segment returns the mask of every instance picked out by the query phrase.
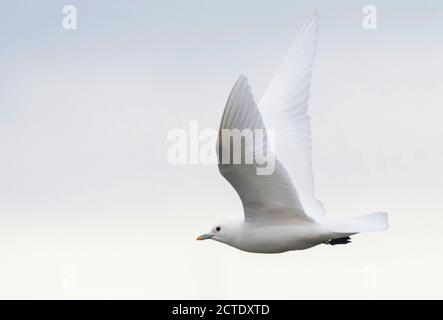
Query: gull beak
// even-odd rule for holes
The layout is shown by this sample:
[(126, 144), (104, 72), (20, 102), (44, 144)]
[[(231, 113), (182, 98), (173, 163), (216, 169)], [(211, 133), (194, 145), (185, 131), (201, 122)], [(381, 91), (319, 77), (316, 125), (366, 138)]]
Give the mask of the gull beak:
[(204, 240), (209, 239), (215, 235), (212, 234), (204, 234), (199, 236), (195, 239), (198, 240)]

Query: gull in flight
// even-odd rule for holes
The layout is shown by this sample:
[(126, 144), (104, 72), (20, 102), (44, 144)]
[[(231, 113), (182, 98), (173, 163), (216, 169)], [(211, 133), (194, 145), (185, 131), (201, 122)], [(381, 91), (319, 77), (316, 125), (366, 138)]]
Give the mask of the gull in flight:
[[(387, 213), (379, 212), (351, 218), (339, 218), (326, 215), (322, 204), (315, 196), (312, 169), (310, 119), (307, 113), (310, 82), (318, 32), (318, 13), (316, 12), (306, 22), (297, 36), (258, 105), (255, 102), (246, 77), (240, 76), (233, 88), (227, 101), (221, 122), (217, 144), (218, 165), (221, 175), (231, 184), (241, 199), (244, 211), (244, 221), (216, 225), (207, 233), (200, 236), (196, 240), (212, 239), (244, 251), (259, 253), (277, 253), (310, 248), (320, 244), (336, 245), (350, 243), (350, 236), (363, 232), (378, 231), (387, 229)], [(266, 129), (274, 131), (275, 144), (272, 150), (275, 157), (274, 171), (267, 175), (257, 174), (258, 162), (234, 164), (224, 163), (223, 154), (231, 152), (232, 148), (222, 137), (223, 130)], [(254, 142), (253, 137), (246, 137), (241, 142), (244, 150), (257, 149), (266, 149), (270, 139), (263, 139), (261, 146)]]

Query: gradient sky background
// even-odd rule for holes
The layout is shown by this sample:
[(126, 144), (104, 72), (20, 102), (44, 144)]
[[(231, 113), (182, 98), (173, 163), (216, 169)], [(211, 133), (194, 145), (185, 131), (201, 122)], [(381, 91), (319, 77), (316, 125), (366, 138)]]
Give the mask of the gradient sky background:
[[(439, 1), (296, 1), (226, 1), (220, 2), (198, 1), (69, 1), (77, 7), (78, 29), (70, 32), (62, 28), (64, 2), (56, 1), (16, 1), (3, 4), (0, 13), (0, 232), (0, 298), (439, 298), (443, 298), (443, 233), (442, 106), (443, 62), (443, 3)], [(320, 35), (312, 81), (310, 105), (313, 135), (313, 161), (317, 193), (330, 214), (344, 216), (383, 210), (389, 212), (389, 231), (355, 236), (351, 246), (319, 246), (309, 250), (278, 255), (260, 255), (241, 252), (215, 242), (196, 242), (195, 237), (227, 217), (242, 217), (242, 208), (236, 193), (211, 165), (172, 166), (166, 161), (167, 133), (174, 128), (188, 128), (190, 120), (198, 120), (202, 128), (217, 128), (229, 91), (240, 73), (247, 75), (258, 100), (303, 22), (317, 8), (320, 14)], [(378, 30), (369, 31), (362, 29), (362, 9), (367, 3), (377, 6)]]

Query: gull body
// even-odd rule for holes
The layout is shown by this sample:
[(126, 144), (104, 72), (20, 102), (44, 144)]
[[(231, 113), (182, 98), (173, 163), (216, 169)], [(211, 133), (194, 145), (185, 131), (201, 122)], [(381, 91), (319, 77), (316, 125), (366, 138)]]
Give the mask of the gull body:
[[(210, 239), (224, 243), (243, 251), (259, 253), (279, 253), (287, 251), (307, 249), (323, 243), (332, 245), (350, 243), (349, 236), (362, 232), (379, 231), (388, 228), (387, 214), (383, 212), (348, 218), (340, 218), (327, 215), (323, 205), (315, 196), (314, 183), (312, 170), (310, 117), (307, 113), (311, 73), (315, 54), (318, 30), (318, 15), (316, 11), (302, 28), (257, 106), (246, 77), (242, 75), (235, 84), (230, 94), (222, 116), (217, 144), (218, 166), (221, 174), (237, 192), (243, 205), (244, 221), (216, 224), (208, 233), (198, 236), (198, 240)], [(225, 163), (224, 159), (230, 158), (234, 151), (223, 135), (233, 129), (242, 131), (248, 129), (252, 131), (263, 130), (264, 139), (258, 140), (255, 135), (245, 136), (241, 141), (241, 163)], [(252, 151), (256, 154), (268, 153), (275, 156), (275, 169), (267, 174), (258, 173), (263, 164), (255, 158), (252, 162), (246, 162), (246, 151)], [(269, 129), (274, 133), (275, 141), (269, 138)]]
[[(307, 249), (326, 242), (335, 237), (343, 237), (353, 235), (349, 233), (345, 234), (339, 234), (329, 231), (322, 224), (300, 221), (295, 219), (292, 221), (288, 221), (284, 224), (271, 225), (240, 222), (229, 224), (221, 224), (221, 228), (219, 232), (215, 231), (211, 232), (212, 236), (211, 239), (224, 243), (243, 251), (257, 253), (280, 253), (293, 250), (300, 250)], [(226, 235), (224, 234), (226, 229)]]

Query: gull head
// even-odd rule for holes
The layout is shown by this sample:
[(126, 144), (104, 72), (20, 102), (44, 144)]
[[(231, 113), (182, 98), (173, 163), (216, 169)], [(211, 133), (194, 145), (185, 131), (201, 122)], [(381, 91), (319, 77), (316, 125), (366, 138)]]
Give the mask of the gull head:
[(209, 239), (217, 241), (224, 243), (229, 244), (233, 241), (237, 233), (236, 230), (238, 229), (236, 224), (228, 223), (224, 223), (226, 224), (218, 224), (212, 227), (210, 231), (197, 237), (197, 240), (205, 240)]

